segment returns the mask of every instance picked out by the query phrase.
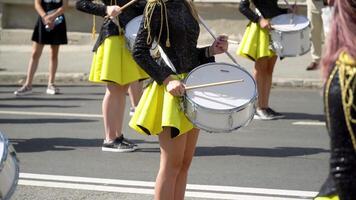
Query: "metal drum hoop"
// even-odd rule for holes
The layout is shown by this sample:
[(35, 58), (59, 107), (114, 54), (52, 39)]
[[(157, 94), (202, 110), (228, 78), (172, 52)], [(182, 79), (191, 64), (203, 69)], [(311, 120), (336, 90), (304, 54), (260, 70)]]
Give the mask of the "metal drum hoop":
[[(255, 87), (257, 87), (254, 79), (249, 72), (237, 64), (233, 64), (222, 62), (218, 62), (216, 63), (209, 63), (201, 65), (195, 68), (190, 72), (188, 74), (184, 80), (183, 81), (184, 84), (186, 84), (187, 78), (193, 73), (197, 70), (204, 67), (208, 65), (217, 64), (222, 64), (231, 66), (241, 70), (245, 72), (250, 77), (253, 82)], [(216, 113), (224, 113), (228, 112), (231, 113), (235, 111), (239, 111), (245, 108), (251, 103), (253, 102), (256, 97), (257, 99), (257, 90), (255, 90), (254, 94), (254, 98), (249, 101), (243, 105), (240, 105), (242, 106), (236, 108), (228, 109), (217, 110), (198, 105), (198, 107), (203, 108), (210, 111), (214, 111)], [(185, 94), (184, 96), (184, 100), (187, 100), (194, 103), (194, 101)]]

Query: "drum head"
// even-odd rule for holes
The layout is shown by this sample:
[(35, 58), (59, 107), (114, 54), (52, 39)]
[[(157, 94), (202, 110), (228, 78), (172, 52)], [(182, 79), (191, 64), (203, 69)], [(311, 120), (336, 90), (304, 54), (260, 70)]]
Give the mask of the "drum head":
[(272, 18), (271, 23), (274, 29), (276, 30), (288, 32), (288, 31), (292, 31), (301, 30), (309, 26), (309, 21), (305, 16), (292, 14), (283, 14)]
[(243, 79), (243, 82), (241, 82), (201, 88), (188, 90), (186, 92), (186, 97), (201, 107), (217, 110), (229, 110), (241, 107), (251, 102), (252, 99), (255, 99), (257, 93), (256, 86), (254, 79), (247, 71), (236, 65), (224, 63), (209, 63), (198, 67), (188, 74), (185, 81), (186, 86), (192, 86), (232, 80)]
[(125, 36), (130, 42), (134, 43), (135, 39), (137, 35), (138, 30), (143, 17), (141, 14), (140, 16), (138, 16), (129, 21), (127, 25), (125, 27)]

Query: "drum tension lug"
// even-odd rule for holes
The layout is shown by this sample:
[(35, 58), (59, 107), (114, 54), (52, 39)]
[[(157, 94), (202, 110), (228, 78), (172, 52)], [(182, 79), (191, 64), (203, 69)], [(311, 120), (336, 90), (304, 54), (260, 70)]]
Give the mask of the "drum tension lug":
[(232, 115), (232, 113), (230, 113), (228, 120), (228, 124), (231, 130), (232, 126), (233, 128), (233, 123), (234, 121)]

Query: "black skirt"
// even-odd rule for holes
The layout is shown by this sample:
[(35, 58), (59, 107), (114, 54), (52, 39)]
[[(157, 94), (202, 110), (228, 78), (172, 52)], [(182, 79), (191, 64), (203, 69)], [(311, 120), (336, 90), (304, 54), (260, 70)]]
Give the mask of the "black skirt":
[(32, 37), (32, 41), (34, 41), (40, 44), (45, 44), (56, 45), (67, 44), (68, 42), (67, 37), (66, 22), (64, 17), (62, 14), (63, 18), (63, 21), (59, 24), (55, 26), (53, 30), (47, 31), (45, 28), (45, 26), (40, 16), (38, 19), (34, 29)]

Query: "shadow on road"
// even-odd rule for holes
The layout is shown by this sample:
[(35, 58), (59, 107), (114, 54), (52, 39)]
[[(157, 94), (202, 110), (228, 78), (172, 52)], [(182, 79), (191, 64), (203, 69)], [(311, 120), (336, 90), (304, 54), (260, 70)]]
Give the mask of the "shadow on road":
[(300, 156), (317, 154), (322, 153), (327, 153), (330, 151), (326, 149), (317, 148), (301, 147), (287, 147), (265, 148), (260, 148), (252, 147), (254, 148), (244, 147), (231, 147), (218, 146), (214, 147), (197, 147), (195, 154), (195, 156), (220, 156), (233, 155), (246, 156), (269, 157), (283, 157)]
[(100, 120), (88, 120), (72, 118), (72, 119), (54, 118), (33, 118), (29, 119), (27, 118), (19, 119), (21, 118), (13, 119), (1, 119), (0, 117), (0, 124), (38, 124), (55, 123), (59, 123), (57, 124), (66, 123), (83, 123), (85, 122), (87, 123), (96, 122)]
[(300, 120), (312, 120), (324, 122), (325, 120), (325, 115), (317, 114), (313, 114), (299, 113), (283, 112), (282, 114), (286, 115), (284, 116), (286, 117), (282, 119)]
[[(101, 150), (101, 146), (104, 139), (91, 139), (69, 138), (32, 138), (30, 139), (10, 139), (10, 141), (13, 146), (18, 153), (40, 152), (51, 151), (66, 151), (75, 150), (79, 148), (89, 148), (93, 147), (97, 148)], [(137, 144), (146, 143), (158, 143), (156, 142), (152, 142), (141, 140), (133, 140), (129, 139), (133, 142)], [(158, 151), (159, 153), (159, 148)]]

